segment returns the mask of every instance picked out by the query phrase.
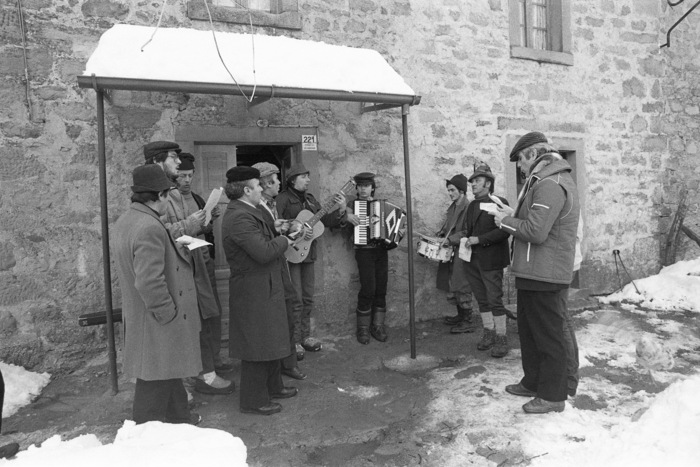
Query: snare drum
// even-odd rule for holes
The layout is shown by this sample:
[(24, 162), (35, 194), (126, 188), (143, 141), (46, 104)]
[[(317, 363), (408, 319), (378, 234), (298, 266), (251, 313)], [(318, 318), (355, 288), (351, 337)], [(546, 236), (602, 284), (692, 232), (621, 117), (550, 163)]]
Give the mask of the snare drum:
[(453, 256), (454, 252), (453, 248), (450, 246), (442, 246), (442, 239), (430, 237), (424, 237), (422, 236), (417, 245), (418, 251), (417, 249), (418, 254), (433, 261), (440, 262), (450, 262)]

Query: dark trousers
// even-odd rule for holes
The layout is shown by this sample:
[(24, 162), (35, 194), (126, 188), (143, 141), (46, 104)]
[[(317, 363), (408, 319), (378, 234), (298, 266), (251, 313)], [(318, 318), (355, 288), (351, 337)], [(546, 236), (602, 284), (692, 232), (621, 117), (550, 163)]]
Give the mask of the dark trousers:
[(358, 267), (360, 282), (360, 290), (358, 294), (358, 300), (357, 309), (363, 311), (369, 311), (373, 307), (382, 308), (386, 308), (386, 298), (388, 278), (388, 251), (382, 248), (355, 249), (355, 257)]
[(518, 289), (517, 294), (517, 321), (521, 348), (524, 376), (520, 382), (526, 388), (537, 392), (537, 396), (545, 400), (555, 402), (567, 400), (567, 354), (564, 336), (564, 323), (567, 306), (568, 289), (553, 291), (531, 291)]
[(176, 379), (147, 381), (140, 379), (136, 380), (133, 408), (133, 419), (138, 424), (153, 421), (158, 421), (170, 423), (190, 423), (190, 413), (187, 400), (187, 394), (182, 379)]
[(285, 302), (287, 314), (287, 321), (290, 338), (290, 355), (282, 360), (282, 368), (289, 370), (297, 367), (296, 348), (294, 338), (293, 339), (295, 326), (294, 319), (294, 312), (296, 300), (296, 297), (290, 297), (285, 299)]
[[(201, 319), (200, 342), (200, 347), (202, 362), (202, 374), (210, 373), (210, 372), (215, 371), (215, 347), (212, 330), (215, 325), (216, 324), (212, 322), (218, 318), (217, 317), (211, 317), (213, 318)], [(219, 338), (219, 351), (220, 349), (220, 336)], [(220, 316), (218, 317), (220, 322)], [(219, 331), (220, 329), (220, 323), (219, 325)]]
[(270, 395), (281, 392), (284, 386), (282, 381), (280, 360), (266, 361), (250, 361), (242, 360), (241, 365), (240, 390), (240, 407), (246, 409), (256, 409), (270, 404), (271, 400)]
[(295, 343), (300, 343), (306, 338), (310, 336), (310, 316), (313, 308), (315, 288), (315, 265), (312, 261), (308, 263), (289, 263), (289, 268), (292, 282), (297, 293), (297, 301), (294, 308), (294, 339)]
[(503, 281), (503, 269), (492, 270), (488, 271), (482, 270), (479, 266), (469, 262), (465, 262), (465, 270), (468, 281), (479, 306), (479, 312), (490, 312), (495, 316), (502, 316), (507, 313), (502, 301), (503, 293), (502, 285)]
[(215, 272), (215, 263), (213, 259), (209, 258), (206, 263), (207, 271), (209, 276), (212, 289), (219, 313), (219, 316), (208, 318), (205, 321), (208, 328), (209, 335), (210, 349), (214, 366), (218, 366), (222, 364), (222, 360), (220, 355), (221, 349), (222, 327), (222, 309), (218, 294)]
[(575, 394), (578, 386), (579, 378), (579, 353), (576, 336), (574, 330), (570, 312), (566, 309), (564, 316), (564, 338), (566, 346), (567, 364), (567, 388), (569, 392)]

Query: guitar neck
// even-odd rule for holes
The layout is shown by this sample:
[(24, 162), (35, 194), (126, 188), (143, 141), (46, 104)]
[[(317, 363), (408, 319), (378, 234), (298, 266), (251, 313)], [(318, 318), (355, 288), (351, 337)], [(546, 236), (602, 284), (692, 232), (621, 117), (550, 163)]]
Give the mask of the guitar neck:
[[(335, 204), (335, 200), (331, 197), (322, 205), (320, 210), (311, 217), (306, 223), (308, 226), (313, 227), (324, 216), (332, 209)], [(340, 190), (344, 195), (348, 195), (347, 190), (355, 186), (354, 182), (351, 178)]]

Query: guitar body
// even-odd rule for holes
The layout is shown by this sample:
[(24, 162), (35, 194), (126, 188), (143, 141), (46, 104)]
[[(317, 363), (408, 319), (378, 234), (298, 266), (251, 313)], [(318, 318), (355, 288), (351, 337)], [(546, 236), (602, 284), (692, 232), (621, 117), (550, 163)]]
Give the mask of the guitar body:
[[(301, 263), (307, 258), (313, 241), (324, 233), (325, 227), (322, 222), (316, 222), (313, 226), (313, 238), (309, 240), (300, 239), (297, 243), (292, 245), (286, 250), (285, 255), (287, 260), (292, 263)], [(307, 210), (302, 210), (295, 219), (303, 224), (305, 223), (315, 215), (312, 212)]]

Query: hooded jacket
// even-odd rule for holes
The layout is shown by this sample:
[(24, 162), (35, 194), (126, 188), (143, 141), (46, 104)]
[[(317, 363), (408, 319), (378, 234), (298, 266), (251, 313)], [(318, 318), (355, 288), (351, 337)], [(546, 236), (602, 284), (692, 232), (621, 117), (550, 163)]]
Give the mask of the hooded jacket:
[(572, 281), (576, 239), (580, 210), (577, 189), (571, 176), (571, 167), (566, 160), (553, 160), (548, 162), (546, 153), (534, 162), (534, 168), (522, 191), (513, 217), (505, 217), (501, 223), (501, 228), (513, 236), (512, 264), (511, 269), (515, 277), (557, 284), (568, 284)]

